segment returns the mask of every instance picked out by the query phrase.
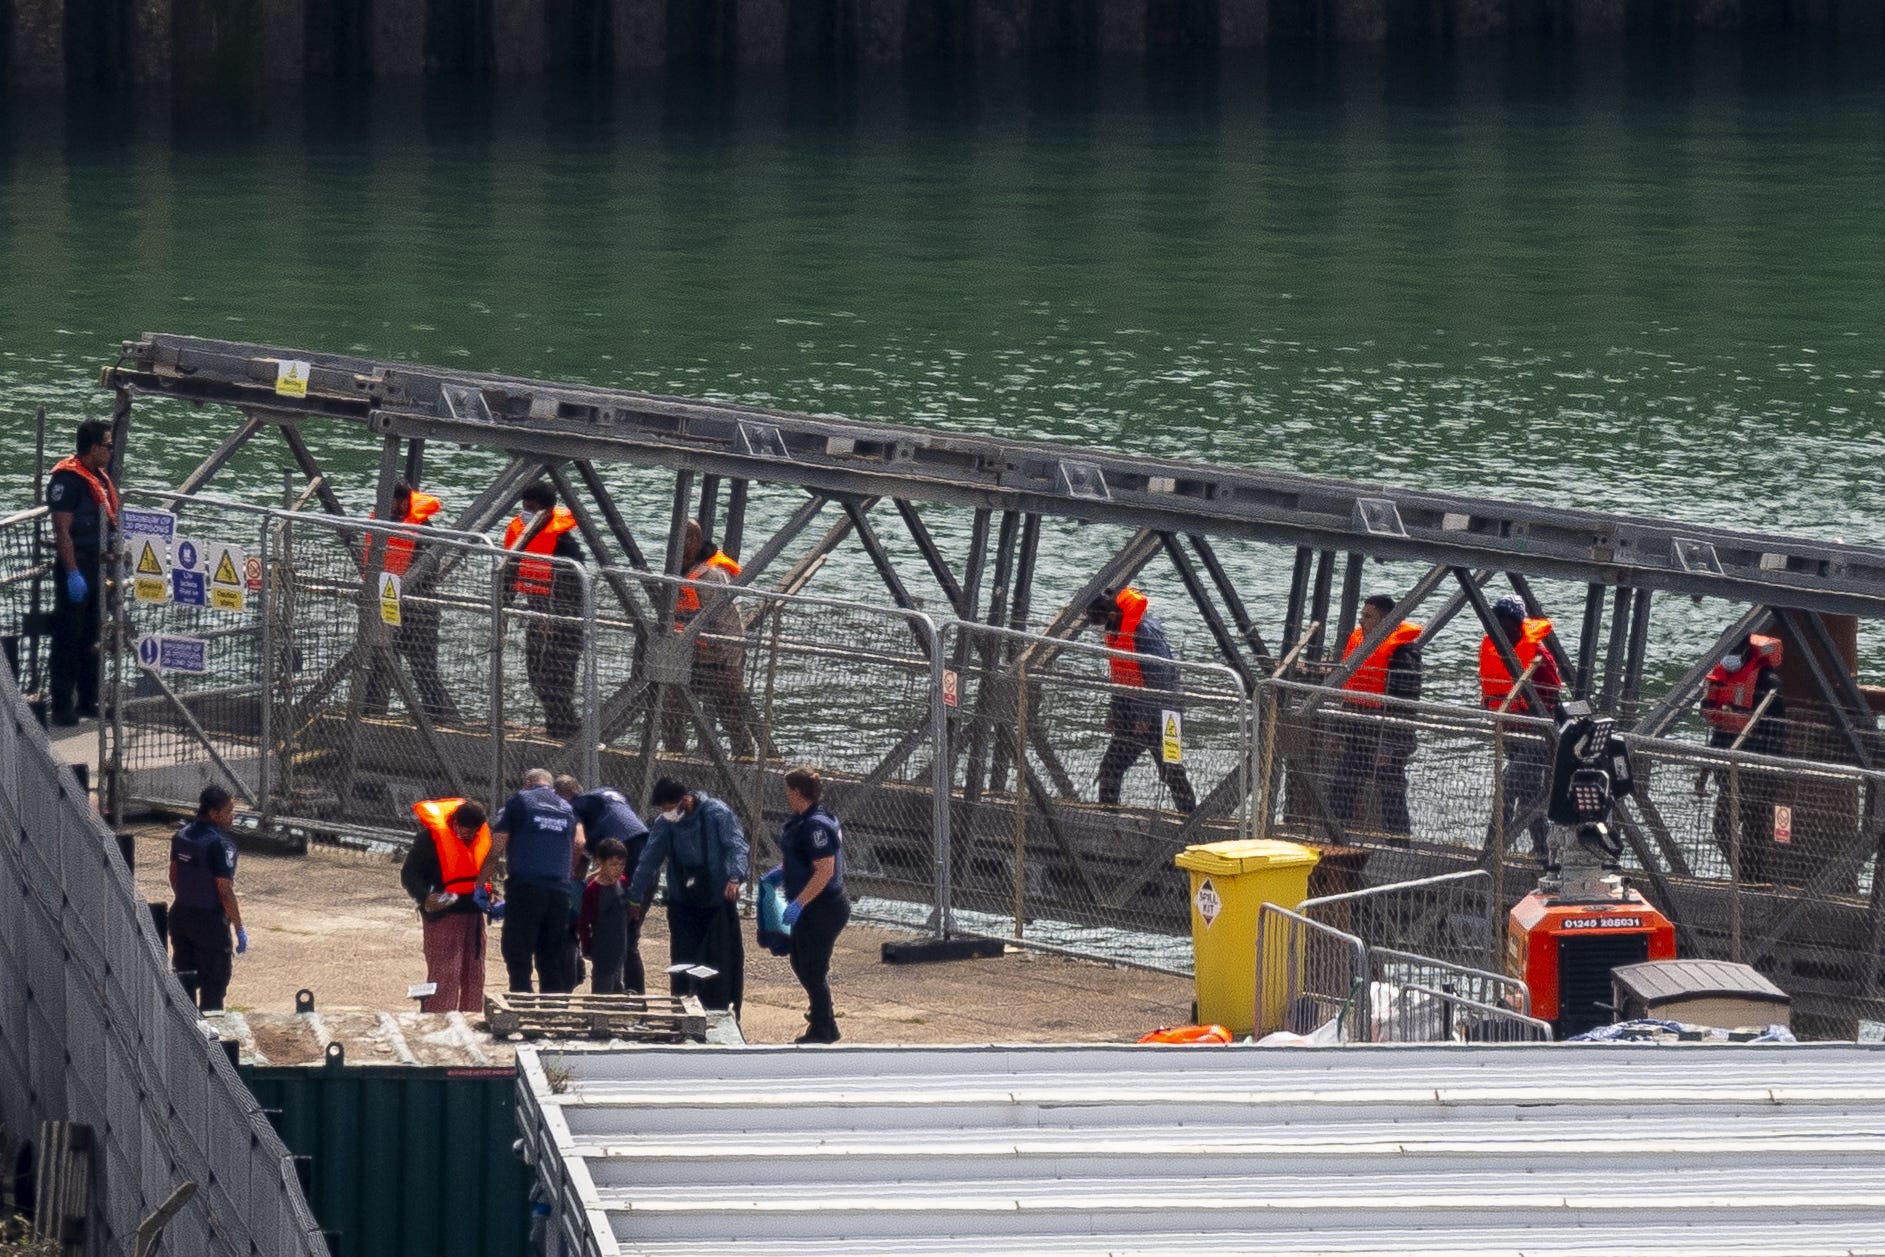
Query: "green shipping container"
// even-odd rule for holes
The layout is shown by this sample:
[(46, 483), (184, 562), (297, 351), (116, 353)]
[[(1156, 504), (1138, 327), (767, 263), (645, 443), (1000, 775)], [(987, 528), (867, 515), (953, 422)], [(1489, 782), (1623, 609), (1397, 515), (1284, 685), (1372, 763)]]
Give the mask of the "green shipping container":
[(527, 1252), (531, 1172), (511, 1150), (516, 1138), (514, 1069), (332, 1065), (291, 1067), (244, 1066), (240, 1072), (293, 1155), (303, 1157), (308, 1200), (337, 1257), (512, 1257)]

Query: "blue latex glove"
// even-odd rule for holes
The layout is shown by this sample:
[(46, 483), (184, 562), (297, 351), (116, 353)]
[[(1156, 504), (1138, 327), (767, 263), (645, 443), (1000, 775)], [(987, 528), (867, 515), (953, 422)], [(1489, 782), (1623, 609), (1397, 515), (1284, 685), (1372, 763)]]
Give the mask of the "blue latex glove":
[(803, 907), (797, 900), (788, 903), (785, 907), (782, 914), (782, 922), (785, 927), (790, 928), (795, 925), (802, 913)]
[(75, 568), (67, 573), (65, 584), (69, 600), (73, 602), (83, 602), (87, 595), (89, 586), (82, 572)]
[(249, 946), (249, 937), (245, 928), (239, 927), (236, 932), (236, 955), (245, 954)]
[(473, 898), (474, 902), (480, 910), (489, 912), (491, 905), (488, 888), (482, 884), (474, 887)]

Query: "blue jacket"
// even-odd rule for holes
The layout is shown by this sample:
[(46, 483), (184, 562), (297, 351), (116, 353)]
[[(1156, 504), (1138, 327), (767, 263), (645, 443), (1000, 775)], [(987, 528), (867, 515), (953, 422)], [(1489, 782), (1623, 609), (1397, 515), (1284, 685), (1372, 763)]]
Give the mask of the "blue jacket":
[(223, 904), (215, 883), (219, 879), (234, 880), (238, 855), (235, 841), (220, 828), (206, 821), (196, 820), (183, 825), (173, 837), (171, 857), (177, 869), (175, 906), (223, 912)]
[(782, 892), (787, 900), (796, 899), (811, 879), (815, 861), (830, 857), (835, 858), (833, 877), (820, 894), (820, 899), (843, 895), (844, 864), (840, 822), (819, 804), (805, 813), (792, 815), (782, 827), (779, 839), (783, 860)]
[(700, 791), (693, 792), (694, 806), (680, 822), (671, 822), (657, 815), (631, 883), (631, 898), (642, 905), (648, 902), (655, 878), (665, 864), (668, 869), (666, 903), (682, 902), (680, 891), (686, 876), (705, 870), (707, 883), (717, 898), (728, 881), (744, 881), (748, 874), (748, 841), (735, 814), (725, 804)]

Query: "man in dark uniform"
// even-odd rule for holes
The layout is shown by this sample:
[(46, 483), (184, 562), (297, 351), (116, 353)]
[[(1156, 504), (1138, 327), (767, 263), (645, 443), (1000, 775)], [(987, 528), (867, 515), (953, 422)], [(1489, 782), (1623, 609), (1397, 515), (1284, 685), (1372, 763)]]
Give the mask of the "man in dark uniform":
[(525, 609), (534, 613), (525, 629), (526, 670), (530, 686), (544, 707), (547, 735), (565, 741), (581, 731), (574, 696), (583, 636), (583, 603), (579, 578), (569, 563), (545, 562), (544, 556), (580, 564), (584, 555), (575, 535), (576, 521), (568, 509), (557, 504), (555, 489), (549, 481), (538, 481), (522, 491), (519, 514), (508, 524), (503, 545), (518, 556), (506, 561), (502, 577), (508, 600), (521, 596)]
[(245, 954), (250, 944), (233, 887), (238, 855), (236, 845), (227, 828), (233, 820), (234, 806), (230, 792), (212, 784), (201, 791), (196, 819), (180, 828), (173, 839), (168, 880), (175, 896), (167, 917), (173, 964), (186, 990), (204, 1013), (222, 1010), (232, 971), (230, 930), (234, 929), (234, 954)]
[(830, 961), (836, 940), (850, 918), (850, 906), (844, 892), (841, 825), (822, 805), (822, 780), (817, 772), (805, 766), (789, 770), (784, 779), (787, 801), (792, 814), (783, 827), (778, 840), (783, 860), (782, 892), (787, 900), (781, 920), (790, 929), (789, 954), (792, 969), (808, 995), (807, 1031), (794, 1041), (800, 1044), (830, 1044), (840, 1039), (829, 982)]
[(676, 974), (670, 987), (676, 995), (694, 989), (707, 1009), (732, 1009), (737, 1018), (743, 999), (743, 946), (737, 902), (748, 873), (748, 843), (736, 815), (722, 802), (670, 778), (661, 778), (651, 792), (651, 804), (660, 809), (631, 882), (632, 917), (644, 916), (656, 878), (666, 866), (666, 898), (670, 944), (670, 963), (712, 967), (718, 976), (698, 983)]
[[(620, 791), (605, 787), (585, 792), (576, 777), (564, 775), (555, 779), (554, 788), (557, 794), (569, 804), (582, 827), (586, 842), (591, 852), (602, 839), (616, 839), (623, 844), (626, 854), (626, 868), (631, 872), (638, 866), (649, 830)], [(624, 984), (628, 990), (639, 993), (645, 989), (645, 973), (639, 954), (640, 919), (632, 917), (628, 924), (628, 948), (624, 962)]]
[(46, 489), (55, 546), (54, 599), (51, 618), (50, 717), (56, 725), (69, 726), (98, 715), (97, 647), (102, 617), (102, 555), (110, 544), (119, 520), (119, 496), (107, 473), (114, 447), (111, 424), (91, 419), (78, 425), (75, 455), (63, 458), (54, 466)]
[(1143, 753), (1151, 752), (1154, 768), (1169, 790), (1176, 810), (1188, 814), (1196, 808), (1195, 794), (1183, 762), (1167, 763), (1163, 757), (1162, 711), (1179, 709), (1182, 700), (1179, 676), (1169, 642), (1158, 620), (1147, 612), (1148, 600), (1138, 589), (1126, 586), (1094, 600), (1088, 608), (1088, 622), (1104, 630), (1106, 646), (1115, 651), (1135, 653), (1139, 658), (1111, 657), (1107, 660), (1114, 689), (1106, 718), (1111, 739), (1098, 771), (1099, 802), (1104, 806), (1118, 807), (1125, 773)]
[(569, 804), (556, 794), (550, 772), (533, 768), (524, 775), (519, 791), (508, 799), (493, 824), (491, 845), (473, 882), (484, 885), (492, 880), (498, 861), (509, 853), (501, 952), (507, 968), (509, 991), (531, 992), (533, 960), (540, 992), (568, 993), (575, 985), (570, 920), (571, 883), (577, 860), (584, 857), (584, 833)]

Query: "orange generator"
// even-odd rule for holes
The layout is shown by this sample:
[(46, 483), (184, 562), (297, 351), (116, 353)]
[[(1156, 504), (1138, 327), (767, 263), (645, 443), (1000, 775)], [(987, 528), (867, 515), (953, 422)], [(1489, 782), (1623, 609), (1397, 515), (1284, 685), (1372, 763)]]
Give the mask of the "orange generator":
[(1553, 1025), (1554, 1037), (1562, 1039), (1613, 1021), (1611, 970), (1621, 965), (1676, 958), (1675, 929), (1668, 919), (1633, 890), (1625, 889), (1595, 901), (1581, 896), (1573, 900), (1541, 890), (1533, 891), (1512, 908), (1508, 922), (1507, 973), (1526, 982), (1531, 993), (1532, 1015)]

